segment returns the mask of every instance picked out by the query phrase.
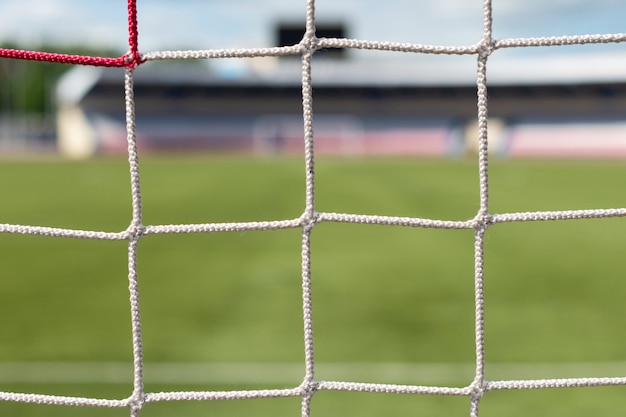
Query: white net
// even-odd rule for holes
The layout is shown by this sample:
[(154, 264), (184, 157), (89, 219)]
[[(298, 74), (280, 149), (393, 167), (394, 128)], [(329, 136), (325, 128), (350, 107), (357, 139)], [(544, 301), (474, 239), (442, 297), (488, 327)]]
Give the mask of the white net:
[[(488, 128), (487, 68), (490, 57), (501, 49), (512, 48), (611, 43), (626, 42), (626, 33), (496, 40), (492, 38), (492, 6), (489, 0), (484, 1), (483, 36), (477, 44), (456, 47), (385, 42), (354, 39), (316, 38), (315, 0), (308, 0), (306, 4), (306, 31), (300, 43), (292, 46), (254, 49), (227, 49), (147, 52), (125, 70), (126, 121), (132, 202), (132, 221), (126, 230), (119, 232), (106, 232), (8, 224), (0, 224), (0, 232), (73, 239), (116, 240), (128, 242), (128, 271), (132, 325), (134, 388), (131, 396), (122, 400), (85, 398), (6, 392), (0, 392), (0, 400), (29, 403), (130, 409), (133, 416), (138, 416), (146, 404), (159, 402), (193, 400), (222, 400), (283, 397), (301, 397), (302, 416), (311, 416), (311, 401), (318, 391), (350, 391), (426, 395), (463, 396), (470, 400), (470, 416), (478, 417), (480, 401), (490, 391), (503, 390), (569, 387), (626, 385), (626, 377), (598, 377), (527, 380), (502, 380), (490, 381), (485, 379), (484, 302), (484, 238), (486, 230), (495, 224), (509, 222), (555, 221), (626, 216), (626, 208), (493, 214), (489, 210)], [(305, 208), (301, 216), (294, 219), (257, 222), (157, 225), (144, 225), (142, 218), (142, 199), (139, 161), (136, 143), (135, 110), (133, 83), (136, 67), (147, 61), (263, 57), (287, 55), (302, 56), (302, 112), (304, 123), (304, 167), (306, 174)], [(416, 54), (475, 55), (477, 63), (477, 98), (479, 195), (480, 207), (475, 217), (465, 221), (436, 220), (420, 218), (322, 212), (316, 210), (315, 186), (314, 121), (311, 65), (314, 52), (324, 48), (346, 48), (401, 52)], [(278, 230), (276, 229), (301, 229), (302, 308), (305, 361), (301, 384), (287, 389), (177, 392), (144, 392), (142, 333), (137, 266), (137, 245), (145, 236), (159, 234), (208, 233)], [(406, 385), (317, 380), (314, 352), (314, 329), (311, 275), (311, 232), (317, 225), (325, 222), (333, 222), (438, 229), (466, 229), (474, 231), (475, 363), (475, 377), (469, 385), (461, 387)]]

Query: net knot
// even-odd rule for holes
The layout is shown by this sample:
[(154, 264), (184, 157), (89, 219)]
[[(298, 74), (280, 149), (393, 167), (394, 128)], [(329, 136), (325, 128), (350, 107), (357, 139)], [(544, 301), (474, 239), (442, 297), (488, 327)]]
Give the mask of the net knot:
[(146, 228), (144, 225), (140, 224), (132, 224), (128, 227), (127, 232), (130, 239), (138, 240), (139, 239), (145, 234)]
[(484, 230), (492, 224), (493, 224), (493, 217), (492, 215), (487, 213), (483, 214), (484, 213), (479, 213), (473, 220), (473, 228), (478, 231), (479, 230)]
[(138, 416), (140, 412), (145, 404), (146, 400), (146, 394), (142, 392), (141, 392), (137, 394), (133, 394), (129, 399), (129, 407), (131, 411), (131, 416)]
[(475, 399), (479, 399), (483, 397), (486, 391), (486, 388), (483, 382), (475, 381), (470, 385), (470, 396)]
[(301, 394), (304, 397), (311, 397), (319, 388), (319, 382), (312, 379), (305, 378), (305, 379), (300, 386)]
[(300, 44), (303, 53), (310, 50), (312, 52), (316, 51), (319, 47), (319, 40), (314, 34), (310, 35), (305, 34), (305, 35)]
[(146, 60), (142, 58), (140, 53), (139, 52), (135, 50), (136, 51), (130, 51), (123, 55), (124, 66), (129, 69), (131, 69), (135, 68), (144, 62)]
[(484, 38), (478, 45), (477, 51), (480, 58), (484, 59), (491, 55), (494, 51), (496, 49), (495, 47), (496, 41), (490, 37), (487, 38)]
[(305, 212), (300, 218), (300, 222), (302, 226), (305, 231), (310, 231), (315, 225), (318, 221), (319, 215), (320, 214), (314, 211), (311, 213)]

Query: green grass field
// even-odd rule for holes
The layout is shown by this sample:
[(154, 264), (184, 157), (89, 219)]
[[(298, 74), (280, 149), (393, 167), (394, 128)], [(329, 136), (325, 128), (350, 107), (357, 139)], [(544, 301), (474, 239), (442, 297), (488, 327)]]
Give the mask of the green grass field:
[[(313, 292), (316, 360), (319, 365), (372, 363), (473, 364), (474, 351), (473, 231), (323, 223), (313, 230)], [(138, 257), (145, 356), (145, 363), (303, 363), (299, 229), (260, 232), (146, 236), (140, 243)], [(487, 378), (532, 378), (536, 363), (608, 363), (626, 360), (624, 328), (626, 286), (623, 249), (626, 242), (626, 219), (593, 220), (494, 225), (486, 235), (486, 338)], [(0, 293), (0, 362), (132, 362), (128, 293), (126, 242), (107, 242), (0, 234), (2, 285)], [(140, 162), (145, 225), (288, 219), (299, 217), (304, 208), (304, 168), (301, 160), (285, 159), (150, 157)], [(315, 210), (459, 220), (472, 219), (478, 208), (478, 180), (475, 160), (374, 159), (368, 160), (318, 158)], [(126, 230), (131, 218), (128, 164), (122, 159), (98, 159), (85, 162), (43, 161), (5, 161), (0, 164), (1, 223), (23, 224), (110, 231)], [(490, 165), (490, 213), (626, 207), (625, 162), (497, 161)], [(621, 415), (626, 387), (489, 392), (481, 404), (481, 416), (570, 415)], [(319, 392), (313, 399), (313, 416), (392, 415), (469, 416), (469, 398)], [(226, 402), (188, 402), (147, 405), (141, 416), (194, 415), (243, 416), (300, 415), (299, 398)], [(125, 399), (132, 389), (130, 372), (127, 384), (61, 384), (1, 382), (0, 390)], [(128, 416), (128, 410), (95, 409), (0, 403), (0, 415), (31, 416)], [(297, 386), (299, 378), (258, 385), (225, 383), (189, 384), (152, 382), (146, 372), (146, 391), (219, 390)], [(382, 374), (377, 382), (430, 384), (438, 375), (421, 374), (398, 378)], [(492, 374), (499, 364), (530, 364), (526, 374)], [(460, 373), (444, 383), (459, 386), (470, 384), (472, 375)], [(318, 373), (317, 379), (352, 379), (353, 373), (341, 375)], [(562, 377), (544, 372), (535, 377)]]

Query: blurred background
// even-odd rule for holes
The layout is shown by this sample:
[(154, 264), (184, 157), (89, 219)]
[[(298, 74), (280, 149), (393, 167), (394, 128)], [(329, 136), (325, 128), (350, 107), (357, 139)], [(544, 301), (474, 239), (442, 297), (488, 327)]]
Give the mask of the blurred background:
[[(144, 223), (153, 225), (296, 219), (305, 209), (300, 64), (298, 57), (149, 62), (135, 69), (137, 138), (140, 151)], [(431, 56), (378, 51), (324, 50), (315, 55), (313, 68), (317, 211), (460, 220), (472, 219), (478, 208), (475, 56)], [(138, 259), (144, 343), (146, 392), (297, 387), (303, 375), (300, 230), (148, 236), (140, 241)], [(474, 370), (474, 246), (472, 230), (434, 230), (326, 223), (317, 225), (313, 235), (313, 294), (317, 379), (466, 387)], [(626, 207), (622, 181), (626, 174), (626, 44), (497, 50), (489, 59), (490, 213)], [(486, 238), (486, 377), (492, 379), (622, 376), (626, 373), (623, 329), (626, 312), (623, 255), (626, 226), (621, 218), (500, 225), (489, 228)], [(131, 217), (122, 70), (0, 59), (0, 223), (112, 231), (126, 230)], [(127, 243), (0, 234), (0, 391), (126, 399), (132, 388), (132, 353), (128, 299)], [(296, 44), (304, 33), (305, 1), (253, 1), (139, 0), (139, 51), (266, 47)], [(481, 1), (316, 1), (317, 36), (455, 46), (476, 44), (483, 34)], [(126, 1), (0, 0), (0, 47), (117, 57), (127, 49)], [(493, 4), (495, 39), (623, 32), (624, 1), (497, 1)], [(624, 387), (490, 392), (481, 402), (481, 416), (572, 415), (622, 415)], [(313, 400), (313, 415), (468, 415), (469, 399), (332, 392), (319, 392)], [(140, 415), (299, 415), (299, 397), (257, 401), (160, 403), (148, 405)], [(0, 415), (128, 415), (128, 410), (61, 407), (1, 402)]]

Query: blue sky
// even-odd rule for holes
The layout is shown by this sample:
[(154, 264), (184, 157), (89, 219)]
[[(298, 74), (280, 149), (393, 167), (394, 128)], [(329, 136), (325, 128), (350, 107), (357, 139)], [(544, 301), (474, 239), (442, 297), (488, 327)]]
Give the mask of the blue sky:
[[(303, 20), (305, 11), (305, 0), (138, 0), (140, 43), (141, 51), (186, 48), (197, 49), (270, 46), (272, 42), (272, 24), (279, 20)], [(480, 37), (482, 26), (482, 2), (478, 0), (342, 0), (318, 0), (316, 7), (318, 20), (344, 21), (350, 26), (350, 37), (390, 41), (455, 45), (475, 43)], [(95, 45), (126, 49), (126, 0), (0, 0), (0, 40), (15, 40), (34, 44), (43, 40), (61, 43), (89, 43)], [(590, 33), (626, 33), (626, 0), (493, 0), (494, 18), (494, 38), (567, 35)]]

